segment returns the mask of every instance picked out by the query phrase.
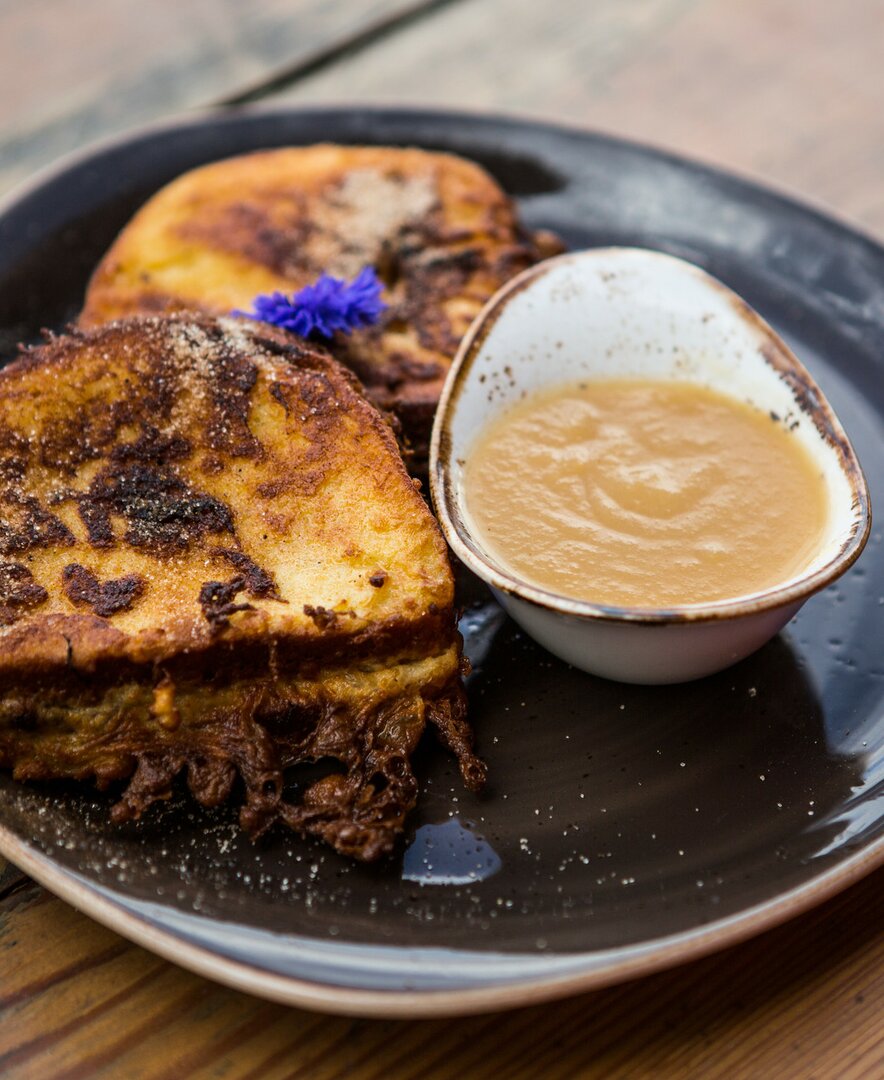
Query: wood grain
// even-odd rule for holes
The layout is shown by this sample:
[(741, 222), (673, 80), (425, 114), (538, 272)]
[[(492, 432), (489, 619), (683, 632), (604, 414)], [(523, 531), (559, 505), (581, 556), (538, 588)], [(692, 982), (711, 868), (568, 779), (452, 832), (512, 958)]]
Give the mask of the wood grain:
[(21, 886), (27, 881), (26, 876), (14, 866), (0, 857), (0, 902)]
[(297, 104), (351, 99), (516, 112), (573, 123), (648, 142), (787, 186), (884, 235), (884, 76), (879, 58), (884, 38), (884, 7), (879, 0), (853, 0), (847, 7), (824, 0), (643, 0), (631, 3), (554, 0), (532, 5), (519, 0), (467, 0), (453, 8), (424, 20), (369, 51), (295, 85), (280, 98)]
[(172, 0), (76, 0), (32, 0), (28, 3), (0, 2), (0, 33), (4, 61), (0, 68), (0, 192), (45, 164), (96, 139), (187, 109), (204, 106), (268, 79), (278, 70), (304, 63), (345, 35), (352, 36), (430, 3), (431, 0), (274, 0), (192, 0), (187, 4)]
[(177, 969), (86, 919), (33, 885), (0, 903), (0, 1074), (7, 1078), (125, 1077), (129, 1080), (181, 1080), (222, 1076), (229, 1079), (295, 1077), (418, 1080), (450, 1077), (503, 1078), (663, 1078), (806, 1077), (874, 1080), (884, 1069), (880, 1016), (884, 1007), (884, 937), (879, 926), (884, 903), (884, 872), (877, 873), (845, 894), (793, 922), (724, 953), (632, 983), (550, 1005), (454, 1021), (370, 1021), (327, 1017), (265, 1003)]

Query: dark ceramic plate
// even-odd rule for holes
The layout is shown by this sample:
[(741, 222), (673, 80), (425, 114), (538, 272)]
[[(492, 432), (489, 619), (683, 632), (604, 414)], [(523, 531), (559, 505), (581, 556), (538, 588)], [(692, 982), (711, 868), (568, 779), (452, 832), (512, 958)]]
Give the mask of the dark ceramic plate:
[[(427, 745), (419, 762), (424, 787), (403, 853), (386, 866), (364, 868), (281, 831), (255, 847), (237, 833), (231, 812), (204, 813), (183, 799), (124, 829), (107, 827), (108, 799), (73, 787), (24, 787), (0, 778), (0, 851), (50, 889), (119, 932), (188, 967), (253, 992), (300, 1005), (371, 1015), (429, 1015), (501, 1007), (595, 987), (710, 951), (772, 925), (823, 899), (884, 861), (884, 569), (879, 528), (848, 576), (808, 603), (784, 633), (749, 660), (716, 677), (678, 687), (638, 688), (592, 679), (553, 659), (521, 634), (475, 581), (462, 582), (472, 715), (492, 781), (482, 799), (463, 791), (447, 754)], [(414, 144), (459, 152), (484, 163), (519, 200), (528, 225), (555, 228), (573, 247), (622, 244), (659, 248), (699, 263), (745, 297), (791, 344), (834, 404), (866, 468), (873, 499), (884, 505), (884, 252), (868, 238), (780, 195), (697, 165), (607, 138), (507, 120), (429, 113), (349, 110), (218, 114), (116, 141), (41, 178), (0, 210), (0, 330), (5, 348), (75, 314), (91, 267), (129, 216), (152, 191), (184, 170), (210, 160), (259, 147), (327, 140)]]

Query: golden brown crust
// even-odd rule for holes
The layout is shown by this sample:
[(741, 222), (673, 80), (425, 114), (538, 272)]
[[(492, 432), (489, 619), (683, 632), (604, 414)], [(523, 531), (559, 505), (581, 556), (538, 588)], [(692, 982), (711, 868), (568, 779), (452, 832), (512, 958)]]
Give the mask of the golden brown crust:
[(472, 162), (450, 155), (410, 148), (317, 146), (253, 153), (206, 166), (183, 175), (152, 198), (124, 230), (93, 275), (80, 321), (86, 327), (126, 315), (193, 308), (215, 313), (248, 309), (255, 294), (276, 291), (291, 293), (326, 272), (349, 278), (367, 265), (375, 266), (385, 284), (384, 298), (390, 307), (377, 326), (335, 339), (331, 350), (358, 374), (374, 403), (397, 414), (418, 455), (425, 454), (429, 429), (444, 379), (463, 333), (489, 297), (510, 277), (562, 246), (548, 234), (532, 237), (521, 229), (512, 203), (486, 172)]
[[(207, 804), (227, 797), (237, 774), (247, 787), (243, 823), (256, 834), (277, 820), (367, 859), (387, 851), (417, 790), (406, 762), (428, 719), (436, 718), (472, 785), (482, 768), (459, 737), (465, 732), (452, 581), (444, 541), (402, 463), (390, 427), (359, 392), (352, 374), (328, 356), (269, 328), (242, 321), (186, 315), (132, 320), (49, 340), (0, 372), (0, 760), (22, 778), (93, 777), (101, 784), (132, 776), (115, 815), (137, 816), (185, 770), (194, 794)], [(311, 790), (300, 808), (281, 799), (283, 769), (292, 762), (337, 756), (345, 772)]]
[[(5, 562), (5, 626), (0, 627), (0, 672), (56, 663), (63, 637), (73, 665), (89, 671), (106, 659), (144, 664), (253, 644), (263, 650), (272, 635), (283, 663), (329, 658), (351, 644), (364, 660), (374, 639), (388, 656), (397, 637), (422, 645), (426, 635), (451, 641), (453, 589), (443, 540), (401, 462), (390, 428), (358, 392), (351, 375), (324, 353), (256, 324), (183, 316), (125, 322), (49, 341), (0, 372), (0, 556)], [(303, 609), (313, 606), (333, 611), (335, 626), (320, 626)], [(388, 577), (380, 590), (369, 580), (381, 565)], [(292, 575), (292, 557), (311, 572)]]

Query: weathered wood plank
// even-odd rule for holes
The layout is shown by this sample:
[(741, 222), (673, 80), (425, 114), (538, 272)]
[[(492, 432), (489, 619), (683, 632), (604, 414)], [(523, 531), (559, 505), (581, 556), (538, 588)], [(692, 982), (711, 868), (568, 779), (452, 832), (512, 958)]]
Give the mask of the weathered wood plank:
[(0, 900), (27, 881), (26, 876), (13, 865), (0, 858)]
[(373, 48), (296, 84), (279, 97), (293, 103), (357, 100), (514, 111), (584, 125), (652, 143), (771, 180), (825, 203), (884, 234), (884, 109), (880, 108), (884, 86), (879, 54), (884, 35), (884, 7), (876, 0), (856, 0), (847, 7), (824, 0), (639, 0), (635, 2), (559, 0), (530, 5), (518, 0), (469, 0), (428, 18)]
[(303, 62), (340, 39), (422, 6), (421, 0), (253, 0), (248, 5), (231, 0), (202, 0), (198, 3), (156, 0), (148, 4), (135, 0), (34, 0), (29, 4), (0, 3), (0, 39), (3, 43), (3, 63), (0, 67), (0, 191), (44, 164), (95, 139), (231, 95), (270, 76), (276, 69)]
[[(735, 1076), (828, 1077), (859, 1080), (879, 1074), (884, 1057), (880, 1017), (884, 1004), (884, 936), (879, 925), (884, 898), (884, 872), (879, 872), (825, 906), (755, 940), (683, 968), (561, 1003), (457, 1021), (365, 1021), (321, 1016), (266, 1003), (210, 983), (151, 956), (37, 890), (0, 911), (0, 1073), (11, 1080), (44, 1076), (168, 1080), (223, 1076), (229, 1080), (284, 1077), (439, 1080), (453, 1076), (559, 1080), (568, 1078), (693, 1077), (727, 1080)], [(10, 967), (10, 955), (24, 958)]]

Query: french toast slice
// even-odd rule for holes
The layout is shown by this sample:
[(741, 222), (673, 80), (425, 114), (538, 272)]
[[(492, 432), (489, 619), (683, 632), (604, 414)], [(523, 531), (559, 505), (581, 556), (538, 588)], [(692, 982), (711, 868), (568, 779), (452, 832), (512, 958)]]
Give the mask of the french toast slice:
[[(117, 821), (138, 817), (154, 800), (168, 797), (180, 772), (199, 803), (213, 806), (242, 791), (241, 825), (257, 835), (278, 820), (364, 861), (388, 854), (418, 791), (409, 759), (429, 720), (457, 756), (467, 786), (481, 787), (485, 767), (472, 753), (461, 679), (461, 643), (456, 628), (452, 577), (444, 540), (403, 464), (389, 425), (361, 394), (353, 375), (326, 354), (269, 327), (241, 320), (186, 315), (136, 318), (47, 340), (0, 372), (0, 763), (19, 779), (92, 778), (101, 787), (130, 780), (112, 812)], [(284, 770), (295, 763), (329, 758), (339, 766), (291, 801), (283, 795)]]
[(255, 295), (277, 291), (289, 294), (316, 280), (323, 271), (345, 279), (372, 265), (381, 277), (387, 310), (377, 325), (334, 338), (330, 351), (357, 373), (372, 401), (397, 415), (418, 459), (426, 456), (432, 419), (444, 379), (463, 334), (484, 304), (506, 280), (562, 246), (548, 234), (529, 234), (520, 226), (514, 205), (495, 181), (476, 164), (453, 155), (408, 148), (320, 145), (252, 153), (211, 164), (186, 173), (155, 194), (127, 225), (93, 274), (79, 322), (88, 328), (126, 315), (192, 308), (218, 314), (249, 309)]

